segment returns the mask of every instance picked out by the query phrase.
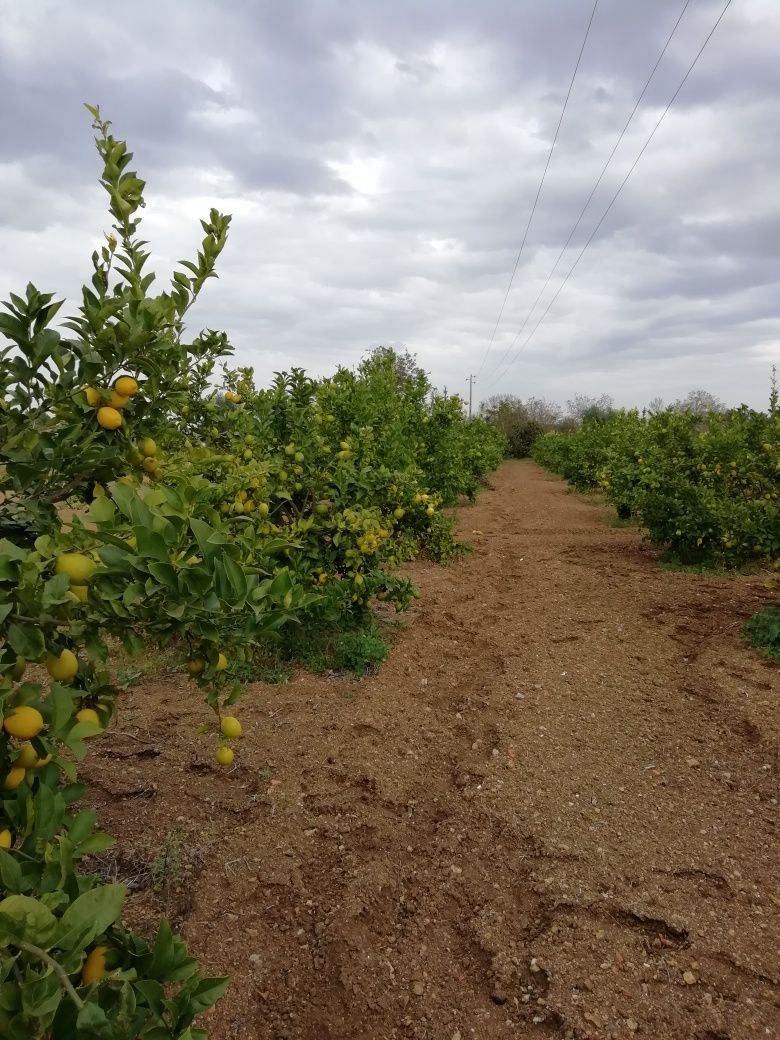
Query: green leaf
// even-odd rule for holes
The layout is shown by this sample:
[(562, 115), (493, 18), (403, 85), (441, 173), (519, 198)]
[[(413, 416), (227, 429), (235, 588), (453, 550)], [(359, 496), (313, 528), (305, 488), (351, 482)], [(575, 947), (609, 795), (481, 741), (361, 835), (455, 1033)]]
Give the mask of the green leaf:
[(58, 683), (52, 683), (49, 695), (49, 702), (52, 707), (51, 729), (55, 734), (62, 730), (72, 717), (75, 697), (78, 691), (73, 690)]
[(26, 624), (13, 623), (9, 626), (6, 638), (8, 644), (15, 652), (19, 656), (31, 661), (37, 660), (45, 653), (45, 644), (42, 632), (38, 627)]
[(62, 916), (58, 933), (54, 945), (63, 950), (83, 949), (91, 943), (119, 918), (126, 893), (125, 885), (114, 884), (96, 887), (78, 897), (68, 908)]
[(197, 1015), (213, 1006), (224, 993), (228, 987), (229, 981), (228, 977), (201, 978), (190, 994), (191, 1008), (193, 1015)]
[(15, 857), (5, 850), (0, 850), (0, 881), (5, 889), (12, 893), (18, 893), (22, 883), (22, 876), (20, 867)]
[(115, 1040), (116, 1035), (103, 1009), (96, 1003), (88, 1000), (79, 1011), (76, 1022), (79, 1040)]
[(102, 524), (111, 523), (114, 519), (116, 515), (116, 508), (113, 502), (107, 496), (101, 496), (94, 499), (89, 507), (88, 514), (90, 520), (97, 524)]
[(74, 817), (68, 829), (68, 837), (74, 845), (78, 845), (85, 840), (93, 831), (95, 827), (97, 814), (94, 810), (83, 810)]
[(17, 894), (9, 896), (0, 901), (0, 945), (11, 945), (23, 941), (46, 949), (50, 946), (57, 929), (57, 920), (48, 908), (38, 900), (31, 897)]

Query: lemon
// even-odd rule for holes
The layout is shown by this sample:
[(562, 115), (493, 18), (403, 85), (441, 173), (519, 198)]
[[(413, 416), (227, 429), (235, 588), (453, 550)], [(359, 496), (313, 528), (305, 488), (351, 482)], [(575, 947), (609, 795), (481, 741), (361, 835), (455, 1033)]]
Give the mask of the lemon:
[(12, 846), (13, 839), (11, 831), (7, 828), (0, 830), (0, 849), (8, 849)]
[(114, 388), (118, 394), (128, 398), (134, 396), (139, 389), (137, 381), (133, 378), (128, 376), (121, 376), (114, 383)]
[(89, 985), (99, 982), (104, 976), (106, 972), (106, 946), (96, 946), (88, 955), (83, 966), (81, 980), (83, 985)]
[(158, 461), (153, 457), (145, 457), (142, 463), (142, 467), (147, 474), (154, 475), (158, 470)]
[(78, 660), (75, 654), (69, 649), (64, 649), (59, 656), (52, 655), (48, 655), (46, 663), (47, 670), (52, 678), (60, 682), (68, 682), (76, 676), (78, 669)]
[(82, 585), (88, 584), (96, 568), (96, 563), (82, 552), (61, 553), (55, 560), (55, 572), (67, 574), (71, 584)]
[(402, 507), (398, 507), (394, 510), (393, 514), (394, 518), (400, 520), (405, 515), (405, 511)]
[(79, 710), (74, 717), (81, 723), (88, 723), (100, 726), (100, 718), (97, 712), (94, 709), (86, 707)]
[(98, 425), (107, 430), (115, 430), (122, 426), (123, 419), (120, 413), (116, 408), (108, 406), (104, 406), (98, 409), (97, 416)]
[(34, 767), (38, 760), (38, 755), (35, 749), (31, 743), (28, 741), (22, 745), (16, 758), (13, 763), (14, 767), (25, 769)]
[(83, 603), (86, 603), (88, 599), (88, 588), (84, 585), (71, 585), (69, 590), (75, 599)]
[(146, 457), (155, 457), (158, 449), (155, 441), (150, 437), (144, 437), (139, 443), (138, 448), (142, 455)]
[(216, 672), (223, 671), (227, 669), (228, 665), (228, 661), (226, 657), (223, 653), (219, 653), (217, 663), (215, 667)]
[(85, 396), (88, 404), (92, 407), (97, 407), (101, 402), (101, 395), (99, 390), (91, 386), (87, 386), (85, 389)]
[(205, 663), (200, 657), (189, 661), (188, 666), (189, 675), (199, 675), (205, 668)]
[(258, 511), (261, 516), (265, 517), (269, 515), (269, 506), (267, 502), (262, 502), (257, 507)]
[(243, 733), (241, 724), (237, 718), (230, 716), (222, 716), (220, 723), (220, 729), (223, 736), (229, 739), (233, 739), (241, 737)]
[(426, 508), (426, 512), (428, 516), (433, 516), (435, 513), (435, 508), (430, 505)]
[(19, 739), (28, 740), (34, 737), (42, 730), (44, 723), (43, 717), (37, 709), (29, 706), (19, 706), (11, 710), (10, 714), (5, 717), (3, 725), (8, 734)]
[(122, 409), (129, 403), (130, 398), (115, 391), (113, 391), (109, 398), (108, 405), (115, 409)]
[(232, 764), (235, 756), (233, 750), (230, 748), (225, 746), (221, 746), (217, 748), (215, 756), (217, 763), (222, 766), (226, 767)]
[(4, 790), (10, 791), (15, 789), (24, 781), (26, 774), (26, 770), (20, 766), (15, 766), (10, 769), (3, 782), (2, 786)]

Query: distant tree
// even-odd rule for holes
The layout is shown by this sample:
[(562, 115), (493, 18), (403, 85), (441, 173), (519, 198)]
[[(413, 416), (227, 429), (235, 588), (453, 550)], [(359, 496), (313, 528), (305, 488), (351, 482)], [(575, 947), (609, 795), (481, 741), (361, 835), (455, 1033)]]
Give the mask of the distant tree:
[(546, 430), (555, 429), (562, 417), (562, 409), (557, 403), (548, 401), (543, 398), (531, 397), (522, 403), (522, 408), (527, 419), (538, 424)]
[(650, 402), (647, 408), (647, 411), (652, 414), (663, 412), (666, 406), (664, 400), (659, 396), (655, 396)]
[(703, 417), (713, 412), (726, 412), (726, 405), (711, 393), (702, 389), (697, 389), (689, 392), (685, 398), (679, 400), (672, 406), (675, 410)]
[(583, 394), (576, 394), (573, 398), (567, 401), (567, 415), (578, 424), (594, 421), (599, 421), (610, 418), (614, 411), (614, 400), (609, 394), (602, 394), (598, 398)]
[(552, 429), (560, 413), (560, 409), (540, 399), (532, 398), (525, 402), (515, 395), (494, 395), (480, 404), (479, 414), (489, 422), (498, 428), (508, 442), (510, 453), (517, 457), (524, 457), (528, 455), (536, 438), (548, 429)]

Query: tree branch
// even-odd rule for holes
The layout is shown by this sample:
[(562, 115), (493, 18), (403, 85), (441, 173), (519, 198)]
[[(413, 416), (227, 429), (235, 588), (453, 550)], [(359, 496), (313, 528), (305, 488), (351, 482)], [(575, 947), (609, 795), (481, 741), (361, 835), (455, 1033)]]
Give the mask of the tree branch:
[(15, 945), (46, 963), (55, 973), (58, 977), (62, 986), (76, 1007), (80, 1010), (84, 1007), (84, 1002), (76, 991), (67, 974), (61, 965), (52, 957), (47, 952), (33, 944), (22, 941), (18, 941)]

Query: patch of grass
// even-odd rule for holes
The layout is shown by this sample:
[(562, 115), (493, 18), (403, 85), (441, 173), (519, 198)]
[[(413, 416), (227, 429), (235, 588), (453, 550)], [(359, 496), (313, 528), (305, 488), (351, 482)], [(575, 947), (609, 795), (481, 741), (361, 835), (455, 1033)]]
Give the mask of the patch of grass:
[(660, 566), (665, 570), (676, 572), (696, 574), (707, 576), (732, 577), (736, 574), (745, 573), (750, 573), (751, 567), (731, 567), (721, 564), (710, 562), (683, 560), (667, 552), (660, 560)]
[(388, 657), (389, 646), (374, 627), (369, 629), (343, 633), (338, 639), (334, 648), (333, 661), (335, 668), (351, 672), (357, 677), (361, 677), (374, 670)]
[(751, 616), (745, 623), (743, 627), (743, 635), (748, 642), (759, 649), (770, 658), (780, 660), (780, 607), (770, 607)]
[(282, 665), (278, 665), (265, 668), (261, 670), (257, 677), (259, 680), (268, 684), (277, 685), (284, 684), (289, 681), (291, 674), (290, 670)]
[(630, 528), (639, 526), (638, 521), (630, 516), (628, 517), (623, 517), (617, 514), (615, 514), (609, 521), (609, 527), (617, 529)]
[(177, 883), (183, 878), (186, 862), (186, 848), (184, 840), (184, 836), (180, 830), (176, 829), (167, 833), (160, 849), (150, 864), (150, 868), (152, 887), (157, 889)]

